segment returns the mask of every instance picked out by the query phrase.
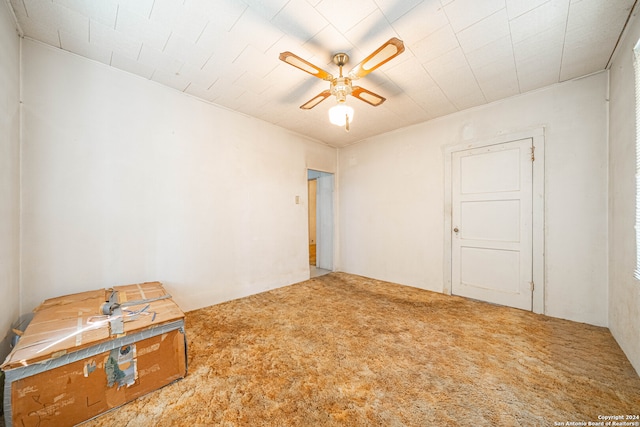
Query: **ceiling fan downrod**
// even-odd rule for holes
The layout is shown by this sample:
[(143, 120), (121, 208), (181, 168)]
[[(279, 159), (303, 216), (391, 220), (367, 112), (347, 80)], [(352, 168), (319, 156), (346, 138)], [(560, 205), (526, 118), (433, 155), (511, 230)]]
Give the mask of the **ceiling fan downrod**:
[(342, 77), (342, 67), (348, 62), (349, 58), (349, 56), (345, 53), (338, 53), (334, 55), (333, 60), (334, 63), (339, 66), (340, 72), (340, 77)]

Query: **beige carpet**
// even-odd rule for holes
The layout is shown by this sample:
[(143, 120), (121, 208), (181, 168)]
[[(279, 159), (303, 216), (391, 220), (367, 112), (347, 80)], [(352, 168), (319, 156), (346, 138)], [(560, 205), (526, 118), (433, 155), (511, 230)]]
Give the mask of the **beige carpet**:
[(599, 416), (640, 413), (640, 379), (607, 329), (536, 315), (526, 312), (341, 273), (333, 273), (295, 285), (187, 313), (187, 334), (189, 345), (189, 373), (186, 378), (91, 421), (88, 426), (398, 426), (552, 426), (556, 423), (598, 421)]

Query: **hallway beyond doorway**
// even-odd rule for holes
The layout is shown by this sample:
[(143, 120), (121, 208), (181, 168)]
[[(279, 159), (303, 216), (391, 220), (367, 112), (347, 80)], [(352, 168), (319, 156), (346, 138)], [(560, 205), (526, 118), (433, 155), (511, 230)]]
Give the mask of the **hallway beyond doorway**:
[(329, 270), (318, 268), (315, 266), (311, 265), (310, 268), (310, 278), (312, 278), (322, 276), (331, 273), (331, 271)]

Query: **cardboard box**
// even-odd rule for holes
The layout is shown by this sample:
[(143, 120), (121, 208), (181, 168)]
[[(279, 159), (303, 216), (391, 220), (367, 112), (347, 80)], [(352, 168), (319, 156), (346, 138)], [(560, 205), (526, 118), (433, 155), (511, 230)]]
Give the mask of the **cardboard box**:
[(187, 371), (186, 344), (183, 313), (158, 281), (75, 294), (47, 300), (34, 310), (34, 317), (21, 338), (1, 367), (5, 374), (4, 401), (5, 424), (18, 426), (73, 425), (89, 419), (184, 377)]

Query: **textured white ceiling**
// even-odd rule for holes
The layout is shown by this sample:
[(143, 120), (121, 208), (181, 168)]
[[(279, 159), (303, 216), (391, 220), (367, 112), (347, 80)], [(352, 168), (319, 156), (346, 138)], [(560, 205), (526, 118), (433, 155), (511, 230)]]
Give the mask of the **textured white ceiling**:
[[(266, 121), (337, 147), (402, 127), (605, 69), (636, 0), (224, 0), (9, 0), (25, 36), (135, 74), (208, 101)], [(393, 36), (404, 40), (406, 51), (356, 83), (387, 98), (386, 102), (377, 108), (351, 97), (348, 102), (356, 111), (350, 132), (329, 123), (327, 110), (336, 102), (331, 97), (307, 112), (298, 107), (328, 87), (327, 83), (278, 60), (279, 52), (290, 51), (337, 76), (337, 68), (331, 61), (336, 52), (346, 52), (351, 58), (345, 72)]]

